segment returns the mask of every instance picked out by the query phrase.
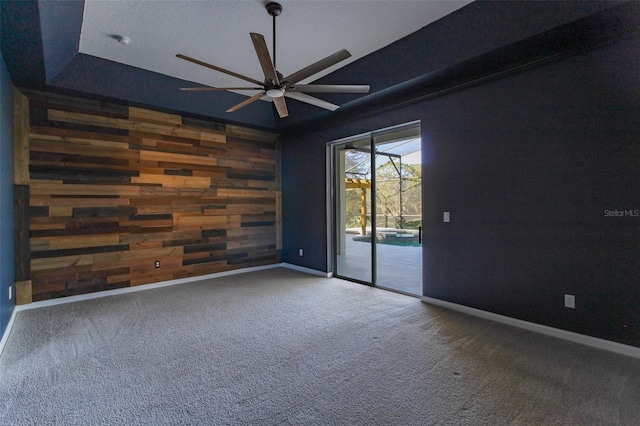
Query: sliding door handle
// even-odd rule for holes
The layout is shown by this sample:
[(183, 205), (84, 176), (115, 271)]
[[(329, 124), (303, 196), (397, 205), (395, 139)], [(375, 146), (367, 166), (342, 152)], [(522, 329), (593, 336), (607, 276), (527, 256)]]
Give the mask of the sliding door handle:
[(419, 226), (418, 231), (419, 231), (418, 234), (418, 243), (421, 244), (422, 244), (422, 226)]

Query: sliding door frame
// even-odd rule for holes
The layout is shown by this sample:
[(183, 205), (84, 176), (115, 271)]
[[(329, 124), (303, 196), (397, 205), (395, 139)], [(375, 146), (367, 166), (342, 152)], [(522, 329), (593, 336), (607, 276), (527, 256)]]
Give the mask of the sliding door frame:
[[(383, 138), (387, 135), (391, 135), (412, 132), (417, 128), (420, 137), (420, 121), (419, 120), (340, 139), (327, 143), (326, 156), (326, 192), (327, 242), (327, 262), (328, 270), (332, 276), (335, 276), (371, 286), (377, 286), (377, 259), (376, 236), (377, 225), (376, 182), (376, 139)], [(369, 144), (371, 167), (371, 232), (371, 282), (364, 281), (359, 279), (340, 275), (337, 266), (338, 246), (339, 242), (337, 226), (343, 222), (338, 217), (342, 207), (338, 199), (338, 183), (337, 179), (338, 159), (338, 152), (340, 148), (351, 142), (362, 141), (368, 137)], [(385, 289), (395, 290), (391, 288), (381, 287)]]

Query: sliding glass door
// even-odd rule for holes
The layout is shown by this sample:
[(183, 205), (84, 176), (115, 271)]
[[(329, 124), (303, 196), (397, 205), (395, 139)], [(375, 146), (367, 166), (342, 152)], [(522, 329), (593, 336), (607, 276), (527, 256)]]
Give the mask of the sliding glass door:
[(336, 142), (332, 145), (334, 274), (348, 279), (413, 295), (422, 295), (421, 245), (421, 190), (420, 131), (418, 122), (400, 127), (373, 132)]
[(336, 273), (346, 278), (367, 283), (373, 283), (373, 272), (372, 255), (373, 245), (371, 240), (372, 182), (371, 176), (372, 164), (372, 157), (370, 151), (370, 138), (365, 138), (336, 145), (334, 149), (336, 184), (335, 212), (337, 216), (335, 221), (338, 225), (335, 230), (334, 235), (335, 245)]

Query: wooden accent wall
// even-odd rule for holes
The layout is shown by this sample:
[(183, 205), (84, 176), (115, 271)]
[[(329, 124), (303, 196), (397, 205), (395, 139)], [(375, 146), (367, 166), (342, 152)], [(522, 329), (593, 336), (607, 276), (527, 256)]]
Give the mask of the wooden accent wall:
[(29, 118), (29, 99), (18, 90), (14, 89), (13, 133), (14, 147), (13, 169), (14, 177), (14, 243), (15, 265), (15, 281), (16, 304), (20, 305), (32, 303), (32, 289), (30, 265), (31, 253), (29, 235), (29, 140), (30, 131)]
[(29, 207), (32, 293), (33, 301), (201, 275), (278, 262), (280, 254), (279, 159), (276, 134), (161, 112), (27, 91), (30, 100), (29, 175)]

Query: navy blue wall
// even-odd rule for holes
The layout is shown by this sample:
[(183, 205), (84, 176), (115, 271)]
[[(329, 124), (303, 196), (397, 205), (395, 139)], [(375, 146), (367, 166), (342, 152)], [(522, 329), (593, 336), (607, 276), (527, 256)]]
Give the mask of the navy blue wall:
[(256, 102), (232, 114), (224, 112), (231, 106), (245, 100), (245, 96), (229, 92), (218, 92), (214, 95), (198, 93), (180, 92), (179, 87), (194, 87), (193, 83), (84, 54), (77, 54), (72, 61), (68, 63), (63, 72), (59, 73), (50, 83), (55, 87), (71, 90), (76, 94), (85, 96), (83, 92), (87, 91), (100, 99), (115, 99), (139, 105), (149, 106), (217, 118), (229, 122), (245, 123), (250, 122), (255, 126), (270, 128), (275, 127), (274, 107), (268, 102)]
[[(436, 73), (494, 50), (505, 47), (568, 23), (592, 16), (607, 9), (615, 9), (621, 3), (609, 1), (512, 1), (508, 2), (488, 1), (476, 1), (408, 36), (403, 38), (384, 48), (374, 52), (345, 67), (341, 68), (318, 80), (319, 84), (367, 84), (371, 86), (370, 94), (381, 95), (383, 91), (393, 90), (417, 79)], [(322, 99), (341, 105), (340, 112), (364, 101), (371, 101), (371, 96), (363, 97), (350, 94), (321, 94)], [(318, 110), (311, 108), (302, 109), (295, 105), (296, 109), (289, 117), (278, 122), (282, 126), (291, 126), (319, 115)], [(562, 40), (555, 41), (552, 36), (550, 42), (534, 46), (542, 53), (560, 47)], [(330, 122), (337, 114), (324, 112)]]
[(43, 52), (46, 74), (46, 79), (48, 83), (75, 57), (79, 49), (79, 44), (84, 8), (84, 0), (68, 0), (62, 2), (38, 1), (38, 8), (42, 34)]
[(13, 116), (13, 90), (11, 81), (3, 58), (0, 53), (0, 337), (4, 333), (15, 305), (15, 290), (12, 300), (9, 300), (9, 287), (13, 286), (15, 279), (13, 217)]
[[(421, 120), (423, 143), (423, 189), (425, 240), (423, 253), (424, 295), (524, 320), (640, 347), (640, 217), (634, 215), (640, 205), (640, 40), (636, 34), (553, 63), (413, 105), (309, 133), (299, 129), (286, 135), (283, 141), (283, 261), (326, 271), (325, 146), (331, 140), (418, 119)], [(576, 309), (563, 308), (564, 293), (576, 295)], [(617, 217), (605, 211), (630, 210), (631, 216)], [(442, 211), (451, 211), (452, 223), (442, 223)], [(297, 257), (297, 247), (305, 247), (305, 258)]]

